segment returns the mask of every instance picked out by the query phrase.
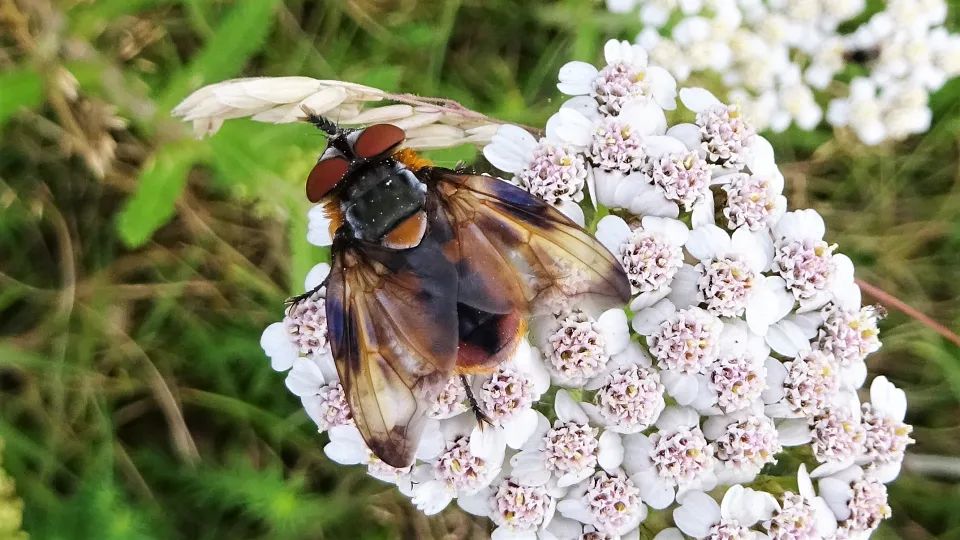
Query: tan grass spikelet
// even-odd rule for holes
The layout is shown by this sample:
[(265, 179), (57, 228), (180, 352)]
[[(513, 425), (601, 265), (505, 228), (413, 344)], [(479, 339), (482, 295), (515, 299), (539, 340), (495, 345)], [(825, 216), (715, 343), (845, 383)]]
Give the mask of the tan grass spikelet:
[(446, 148), (469, 144), (482, 146), (489, 142), (501, 123), (448, 100), (420, 97), (407, 94), (392, 94), (372, 87), (335, 80), (319, 80), (307, 77), (262, 77), (229, 80), (203, 87), (191, 94), (172, 110), (172, 114), (192, 123), (195, 134), (200, 138), (215, 133), (226, 119), (248, 117), (257, 121), (273, 123), (286, 123), (304, 120), (309, 112), (325, 116), (340, 124), (351, 125), (367, 125), (375, 123), (390, 123), (407, 131), (406, 147), (419, 150)]

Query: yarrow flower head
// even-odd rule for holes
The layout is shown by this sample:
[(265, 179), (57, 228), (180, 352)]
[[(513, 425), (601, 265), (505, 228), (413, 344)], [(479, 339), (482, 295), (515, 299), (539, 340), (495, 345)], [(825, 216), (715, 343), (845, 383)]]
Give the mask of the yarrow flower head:
[[(583, 249), (584, 232), (565, 227), (551, 208), (537, 210), (570, 235), (569, 254), (558, 253), (547, 234), (513, 239), (544, 265), (525, 265), (508, 251), (500, 254), (524, 278), (516, 283), (530, 305), (518, 306), (530, 331), (496, 353), (505, 360), (484, 369), (435, 370), (437, 366), (414, 362), (424, 372), (410, 373), (403, 341), (416, 336), (377, 337), (383, 360), (405, 381), (401, 387), (382, 380), (376, 395), (384, 419), (418, 432), (409, 462), (387, 464), (363, 440), (378, 429), (350, 405), (365, 407), (370, 396), (357, 391), (355, 378), (340, 380), (330, 344), (339, 322), (325, 320), (336, 300), (322, 287), (331, 267), (318, 264), (303, 283), (307, 294), (261, 334), (261, 346), (325, 438), (324, 453), (338, 464), (364, 466), (370, 476), (393, 485), (426, 515), (437, 514), (452, 503), (495, 524), (493, 538), (638, 538), (649, 508), (670, 511), (676, 526), (658, 532), (658, 540), (684, 538), (862, 538), (889, 514), (884, 484), (898, 475), (910, 438), (905, 395), (882, 376), (872, 379), (868, 403), (858, 401), (870, 354), (879, 349), (878, 308), (862, 307), (851, 261), (827, 241), (823, 219), (811, 210), (785, 211), (784, 182), (770, 144), (756, 132), (747, 104), (725, 103), (701, 88), (679, 91), (687, 122), (669, 126), (664, 110), (676, 106), (673, 78), (654, 61), (638, 46), (611, 41), (603, 68), (568, 63), (561, 75), (561, 90), (572, 96), (548, 122), (542, 137), (515, 126), (469, 127), (459, 112), (420, 131), (415, 122), (430, 120), (411, 108), (372, 108), (358, 123), (398, 121), (414, 145), (444, 147), (447, 136), (483, 143), (486, 160), (509, 176), (507, 181), (545, 201), (580, 225), (588, 215), (607, 254)], [(670, 69), (725, 64), (734, 76), (748, 64), (776, 72), (792, 46), (749, 52), (766, 39), (789, 44), (797, 32), (823, 32), (850, 12), (841, 6), (778, 6), (722, 0), (689, 8), (694, 19), (674, 24), (679, 49)], [(783, 123), (782, 106), (798, 123), (807, 113), (799, 78), (766, 86), (757, 78), (741, 77), (739, 85), (772, 96), (768, 122)], [(609, 308), (606, 291), (589, 289), (613, 265), (621, 266), (632, 291), (629, 305)], [(328, 246), (336, 232), (328, 209), (319, 204), (308, 212), (308, 242)], [(802, 466), (796, 481), (781, 485), (776, 474), (802, 457), (818, 462), (810, 476)], [(747, 487), (764, 471), (776, 497)], [(764, 29), (736, 36), (736, 46), (724, 46), (742, 23)], [(487, 240), (497, 245), (517, 231), (503, 229)], [(472, 308), (502, 313), (493, 290), (490, 305)], [(475, 213), (509, 211), (495, 205), (472, 208)], [(702, 8), (722, 16), (715, 21), (699, 13)], [(817, 494), (809, 476), (820, 480)]]
[(739, 483), (752, 481), (767, 464), (776, 462), (776, 457), (782, 450), (779, 440), (779, 433), (772, 419), (761, 414), (741, 413), (736, 415), (712, 418), (707, 422), (706, 433), (713, 441), (715, 456), (720, 466), (717, 474), (724, 483)]
[(720, 187), (727, 194), (727, 203), (723, 210), (723, 215), (727, 218), (728, 228), (735, 230), (744, 225), (753, 232), (770, 227), (781, 217), (786, 207), (786, 200), (781, 193), (783, 189), (783, 177), (778, 173), (769, 177), (754, 174), (736, 173), (724, 178), (728, 181)]
[(720, 334), (724, 325), (718, 318), (699, 308), (691, 308), (678, 311), (660, 324), (656, 332), (649, 336), (650, 349), (661, 369), (673, 370), (688, 374), (705, 373), (717, 359), (719, 355)]
[(876, 477), (856, 466), (854, 466), (819, 481), (820, 493), (838, 521), (837, 537), (866, 537), (878, 527), (881, 521), (890, 517), (891, 511), (888, 501), (886, 486)]
[(787, 377), (784, 383), (785, 400), (793, 412), (807, 416), (813, 416), (826, 408), (839, 389), (839, 371), (835, 360), (831, 355), (818, 351), (811, 351), (804, 357), (783, 364), (787, 370)]
[(620, 261), (630, 281), (632, 290), (639, 295), (631, 302), (631, 309), (640, 309), (652, 304), (670, 294), (672, 281), (683, 264), (683, 247), (689, 235), (686, 225), (677, 220), (653, 216), (646, 216), (640, 221), (639, 226), (631, 228), (621, 217), (611, 215), (601, 219), (597, 226), (596, 236)]
[(634, 364), (619, 368), (609, 373), (603, 385), (597, 391), (594, 397), (594, 404), (605, 425), (611, 430), (623, 433), (632, 433), (644, 430), (655, 422), (665, 407), (664, 393), (665, 389), (657, 372), (651, 368)]
[(555, 508), (556, 503), (545, 486), (527, 486), (519, 484), (516, 480), (507, 478), (502, 481), (492, 499), (492, 507), (491, 518), (495, 525), (510, 532), (533, 532), (539, 529), (545, 522), (549, 522)]
[(879, 333), (877, 325), (881, 310), (874, 306), (865, 306), (859, 309), (845, 309), (835, 304), (829, 304), (823, 310), (824, 321), (818, 330), (816, 345), (819, 349), (832, 353), (841, 366), (848, 366), (865, 360), (868, 355), (879, 350), (881, 344), (878, 337)]
[(565, 499), (559, 503), (558, 510), (562, 515), (593, 526), (599, 534), (615, 536), (623, 534), (628, 531), (635, 529), (646, 516), (646, 508), (641, 502), (639, 489), (631, 479), (621, 475), (599, 471), (571, 491)]
[(738, 106), (722, 104), (713, 94), (701, 89), (683, 89), (680, 93), (680, 97), (685, 106), (697, 113), (696, 124), (699, 129), (701, 141), (700, 147), (708, 163), (715, 166), (739, 170), (746, 166), (750, 157), (749, 153), (755, 132), (754, 128), (744, 119)]
[(571, 62), (562, 67), (559, 74), (560, 82), (557, 87), (566, 94), (576, 96), (589, 96), (595, 100), (599, 111), (604, 114), (618, 115), (626, 104), (634, 102), (654, 102), (663, 109), (671, 110), (675, 108), (676, 82), (672, 76), (661, 67), (648, 65), (646, 52), (642, 47), (612, 40), (605, 45), (604, 52), (607, 65), (599, 70), (586, 62)]

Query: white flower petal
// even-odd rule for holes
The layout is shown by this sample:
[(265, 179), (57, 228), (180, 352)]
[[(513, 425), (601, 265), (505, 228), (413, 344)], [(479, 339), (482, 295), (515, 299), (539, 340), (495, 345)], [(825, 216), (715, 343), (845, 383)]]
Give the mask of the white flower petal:
[(673, 516), (677, 527), (686, 534), (698, 538), (708, 537), (712, 525), (720, 522), (721, 514), (719, 505), (709, 496), (701, 492), (691, 492), (686, 494), (681, 505), (673, 511)]
[(506, 441), (503, 431), (492, 426), (487, 426), (483, 428), (476, 426), (470, 436), (469, 443), (469, 448), (472, 455), (490, 462), (498, 463), (503, 461)]
[(260, 344), (265, 353), (271, 360), (271, 367), (276, 371), (281, 372), (290, 369), (299, 355), (297, 347), (290, 340), (282, 322), (276, 322), (268, 326), (261, 335)]
[(604, 431), (599, 438), (599, 445), (597, 457), (599, 465), (605, 470), (612, 473), (623, 463), (624, 449), (619, 435), (611, 431)]
[(626, 314), (622, 309), (616, 308), (606, 311), (597, 318), (597, 326), (605, 340), (605, 352), (611, 356), (618, 354), (624, 350), (630, 342), (629, 326)]
[(558, 202), (554, 207), (582, 228), (585, 224), (585, 216), (582, 207), (577, 203), (571, 200), (565, 200)]
[(702, 88), (682, 88), (679, 92), (680, 99), (684, 106), (694, 112), (702, 112), (714, 107), (723, 105), (711, 92)]
[(590, 93), (592, 89), (592, 84), (599, 72), (596, 67), (591, 64), (580, 61), (572, 61), (561, 67), (558, 74), (559, 82), (557, 86), (562, 93), (569, 95), (582, 95)]
[(907, 408), (907, 402), (905, 392), (894, 385), (884, 376), (878, 376), (871, 384), (870, 392), (871, 402), (875, 407), (896, 422), (902, 422), (905, 417)]
[(652, 508), (659, 510), (665, 509), (673, 503), (675, 495), (675, 489), (663, 483), (653, 470), (645, 470), (631, 477), (640, 492), (640, 496), (642, 501)]
[(714, 225), (707, 225), (694, 229), (690, 234), (686, 246), (687, 251), (699, 260), (704, 261), (723, 256), (731, 251), (731, 238), (724, 230)]
[(574, 422), (583, 425), (588, 423), (588, 418), (586, 414), (576, 401), (572, 398), (568, 391), (564, 390), (559, 390), (556, 395), (555, 400), (555, 410), (558, 420), (564, 423)]
[(631, 229), (623, 219), (615, 215), (606, 215), (597, 224), (597, 228), (595, 236), (612, 254), (618, 254), (620, 246), (624, 243), (631, 234)]
[(308, 224), (307, 241), (315, 246), (324, 247), (332, 245), (333, 242), (330, 230), (330, 220), (328, 219), (323, 205), (315, 205), (308, 213)]
[(636, 313), (631, 323), (632, 327), (637, 333), (648, 336), (653, 334), (658, 328), (660, 324), (676, 311), (676, 308), (670, 300), (664, 299), (651, 306)]
[(504, 433), (507, 446), (514, 449), (520, 449), (530, 438), (536, 429), (538, 422), (538, 414), (532, 409), (525, 409), (516, 413), (504, 427)]
[(680, 140), (684, 145), (688, 151), (698, 150), (701, 142), (701, 135), (699, 127), (695, 124), (689, 123), (683, 123), (672, 126), (668, 129), (666, 135)]

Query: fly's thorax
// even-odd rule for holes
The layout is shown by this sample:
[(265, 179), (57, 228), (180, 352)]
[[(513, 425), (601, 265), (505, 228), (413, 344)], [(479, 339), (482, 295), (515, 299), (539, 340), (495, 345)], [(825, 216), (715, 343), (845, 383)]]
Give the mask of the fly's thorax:
[(369, 163), (351, 173), (342, 195), (341, 209), (344, 217), (358, 239), (370, 242), (378, 242), (395, 227), (412, 215), (423, 209), (426, 199), (426, 186), (411, 171), (391, 158), (374, 163)]

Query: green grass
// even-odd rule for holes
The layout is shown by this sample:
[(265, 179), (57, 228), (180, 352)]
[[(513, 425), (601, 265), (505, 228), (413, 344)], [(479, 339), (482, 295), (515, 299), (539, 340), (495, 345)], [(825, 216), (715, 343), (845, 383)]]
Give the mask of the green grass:
[[(452, 509), (430, 520), (417, 515), (391, 488), (367, 478), (360, 469), (331, 465), (321, 452), (324, 441), (258, 348), (260, 331), (280, 315), (283, 301), (323, 253), (306, 245), (302, 182), (323, 141), (306, 126), (273, 126), (235, 120), (209, 141), (193, 141), (168, 112), (177, 101), (201, 85), (240, 75), (302, 75), (356, 81), (392, 91), (449, 97), (495, 118), (540, 125), (560, 103), (554, 84), (557, 69), (569, 59), (597, 60), (605, 38), (635, 34), (634, 19), (593, 16), (600, 4), (571, 0), (532, 5), (504, 0), (476, 1), (404, 0), (315, 1), (105, 0), (90, 2), (0, 2), (0, 156), (0, 436), (6, 444), (2, 461), (25, 503), (25, 528), (35, 539), (114, 538), (197, 539), (484, 538), (485, 528)], [(955, 330), (960, 326), (960, 80), (934, 95), (935, 124), (929, 134), (898, 144), (866, 149), (845, 133), (792, 131), (772, 138), (786, 177), (792, 207), (816, 207), (828, 221), (829, 237), (856, 261), (858, 276), (896, 295)], [(918, 453), (960, 458), (960, 349), (898, 312), (882, 322), (883, 349), (871, 358), (871, 373), (885, 374), (908, 391)], [(877, 538), (960, 538), (960, 489), (956, 480), (906, 471), (890, 489), (894, 514)], [(109, 139), (117, 145), (102, 178), (89, 166), (98, 146)], [(79, 81), (80, 100), (70, 101), (57, 83), (59, 65), (67, 67)], [(475, 150), (461, 149), (434, 156), (444, 164), (474, 158)], [(127, 127), (105, 128), (109, 104)], [(956, 30), (960, 4), (953, 0), (950, 22)]]

